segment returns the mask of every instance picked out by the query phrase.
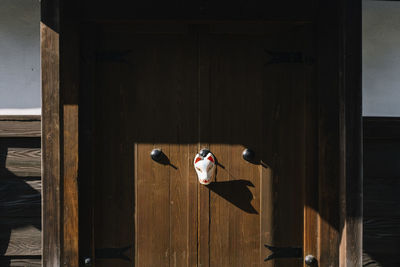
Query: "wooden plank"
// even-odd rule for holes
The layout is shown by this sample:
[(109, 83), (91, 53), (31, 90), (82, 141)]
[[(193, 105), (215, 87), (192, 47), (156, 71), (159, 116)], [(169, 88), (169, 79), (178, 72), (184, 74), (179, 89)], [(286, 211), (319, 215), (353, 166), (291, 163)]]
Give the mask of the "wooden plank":
[(61, 266), (61, 229), (61, 225), (60, 178), (60, 112), (59, 97), (60, 82), (59, 69), (60, 65), (59, 46), (59, 1), (55, 0), (46, 0), (41, 2), (41, 23), (40, 27), (41, 39), (41, 62), (42, 84), (42, 131), (43, 135), (42, 142), (43, 193), (42, 197), (43, 203), (42, 209), (43, 219), (43, 267)]
[[(189, 205), (193, 206), (194, 201), (189, 199), (188, 191), (194, 191), (193, 182), (189, 180), (194, 171), (188, 168), (194, 148), (186, 145), (187, 141), (196, 130), (193, 126), (191, 112), (185, 110), (189, 107), (196, 112), (196, 106), (191, 105), (196, 99), (187, 102), (183, 101), (183, 97), (191, 96), (196, 87), (196, 77), (194, 69), (195, 59), (188, 60), (187, 55), (194, 53), (193, 36), (188, 36), (186, 31), (176, 31), (173, 27), (164, 34), (159, 34), (160, 26), (144, 35), (141, 27), (126, 29), (115, 26), (104, 27), (98, 46), (97, 82), (102, 93), (98, 95), (96, 101), (98, 120), (96, 126), (96, 154), (97, 170), (95, 184), (96, 189), (95, 236), (96, 247), (124, 246), (131, 245), (132, 249), (126, 254), (139, 265), (162, 266), (196, 261), (197, 243), (190, 228), (197, 225), (189, 223), (197, 218), (188, 215), (197, 213), (194, 209), (189, 210)], [(169, 165), (165, 165), (152, 161), (149, 154), (153, 148), (161, 148), (170, 161), (177, 169)], [(123, 59), (113, 60), (102, 55), (103, 51), (128, 51)], [(113, 266), (131, 266), (129, 261), (114, 261)], [(96, 265), (107, 266), (112, 260), (97, 260)], [(111, 109), (103, 109), (111, 102), (116, 107)], [(115, 225), (115, 217), (119, 218), (119, 226)], [(117, 85), (120, 90), (110, 90)], [(176, 146), (170, 145), (173, 140)], [(136, 30), (140, 30), (140, 34), (136, 34)], [(175, 97), (182, 100), (176, 102)], [(186, 123), (178, 123), (181, 119)]]
[(3, 255), (7, 256), (24, 255), (42, 255), (41, 242), (41, 230), (33, 226), (28, 226), (26, 227), (22, 227), (15, 229), (10, 229), (9, 237), (2, 228), (0, 235), (0, 242), (4, 240), (4, 238), (9, 238), (7, 249)]
[[(209, 25), (200, 25), (193, 28), (197, 33), (197, 50), (198, 72), (198, 104), (197, 102), (198, 111), (197, 115), (198, 121), (198, 136), (196, 142), (198, 146), (197, 148), (198, 152), (204, 148), (210, 148), (212, 135), (212, 131), (205, 126), (211, 125), (212, 116), (210, 111), (212, 107), (210, 101), (211, 96), (209, 89), (211, 85), (210, 75), (210, 55), (203, 49), (205, 45), (207, 45), (205, 38), (200, 37), (209, 32)], [(197, 189), (197, 215), (197, 235), (198, 243), (197, 254), (198, 252), (197, 266), (208, 267), (210, 266), (210, 244), (211, 240), (210, 231), (210, 190), (206, 187), (198, 184)]]
[(40, 148), (28, 148), (10, 147), (5, 151), (0, 150), (0, 157), (1, 159), (5, 158), (5, 168), (0, 168), (0, 176), (3, 178), (12, 176), (25, 177), (41, 177), (41, 152)]
[(40, 138), (0, 138), (0, 177), (4, 178), (25, 177), (41, 177), (41, 161)]
[[(119, 267), (132, 265), (135, 258), (135, 234), (134, 230), (135, 224), (135, 219), (134, 215), (137, 211), (134, 200), (135, 196), (135, 175), (134, 171), (136, 166), (135, 149), (135, 143), (133, 139), (129, 139), (131, 133), (135, 131), (135, 118), (128, 119), (131, 115), (131, 109), (135, 107), (128, 96), (136, 91), (125, 92), (122, 88), (132, 88), (126, 85), (127, 79), (132, 77), (126, 73), (132, 69), (117, 62), (99, 59), (103, 57), (98, 52), (99, 60), (95, 61), (96, 65), (95, 69), (96, 73), (94, 104), (95, 121), (93, 126), (94, 130), (94, 165), (95, 171), (93, 175), (94, 190), (93, 231), (93, 240), (96, 249), (115, 247), (130, 247), (125, 254), (132, 260), (95, 259), (96, 266), (114, 266)], [(113, 50), (121, 44), (121, 40), (105, 37), (113, 34), (111, 30), (99, 29), (98, 34), (96, 51)], [(121, 89), (115, 90), (116, 86)], [(118, 36), (127, 37), (122, 34)], [(118, 108), (113, 108), (109, 105), (114, 106)]]
[[(315, 87), (315, 77), (316, 69), (314, 64), (303, 67), (305, 68), (303, 79), (302, 78), (305, 94), (305, 142), (306, 156), (304, 164), (305, 164), (304, 193), (304, 234), (303, 255), (318, 255), (319, 243), (319, 227), (318, 200), (319, 196), (318, 189), (318, 135), (317, 131), (318, 119), (318, 105), (317, 101), (318, 97), (316, 88)], [(308, 55), (315, 56), (315, 43), (310, 44), (312, 40), (315, 40), (315, 33), (311, 30), (304, 32), (303, 49), (304, 53)]]
[(343, 168), (344, 155), (342, 151), (344, 143), (343, 136), (340, 118), (340, 112), (339, 93), (341, 89), (341, 83), (339, 79), (340, 59), (340, 49), (339, 44), (340, 40), (339, 21), (339, 4), (335, 2), (325, 3), (319, 2), (316, 30), (317, 38), (316, 42), (317, 54), (317, 72), (316, 85), (318, 93), (318, 161), (319, 165), (318, 174), (318, 197), (319, 229), (319, 244), (318, 255), (313, 255), (317, 258), (319, 266), (339, 266), (339, 248), (343, 223), (341, 224), (339, 196), (344, 196), (344, 191), (340, 194), (340, 187), (344, 173)]
[[(189, 190), (194, 191), (193, 186), (197, 186), (190, 180), (195, 178), (191, 163), (195, 147), (186, 144), (186, 140), (193, 138), (196, 134), (196, 102), (196, 98), (191, 98), (196, 93), (195, 56), (194, 35), (180, 34), (178, 35), (152, 35), (145, 38), (137, 34), (131, 45), (144, 55), (135, 54), (133, 59), (137, 65), (141, 66), (142, 71), (136, 70), (134, 83), (136, 88), (142, 88), (136, 92), (139, 98), (151, 100), (152, 104), (147, 107), (135, 101), (137, 109), (142, 111), (141, 120), (152, 120), (152, 125), (139, 127), (136, 138), (140, 140), (149, 137), (154, 140), (152, 145), (138, 144), (137, 157), (136, 206), (138, 210), (136, 215), (137, 225), (136, 231), (137, 261), (138, 266), (144, 265), (157, 265), (186, 266), (198, 256), (189, 253), (189, 248), (192, 253), (196, 242), (191, 236), (196, 230), (196, 224), (188, 224), (193, 218), (189, 218), (189, 207), (194, 205), (196, 195), (189, 195)], [(149, 156), (151, 149), (160, 147), (172, 165), (165, 165), (152, 161)], [(153, 199), (146, 197), (152, 192)], [(155, 81), (152, 77), (159, 77)], [(163, 90), (156, 90), (162, 86)], [(164, 225), (157, 223), (164, 221)], [(173, 58), (174, 64), (170, 64)]]
[[(268, 245), (280, 247), (302, 247), (303, 243), (304, 219), (303, 187), (306, 171), (305, 166), (307, 153), (305, 133), (306, 134), (305, 124), (306, 98), (307, 90), (313, 90), (313, 88), (307, 88), (308, 78), (306, 74), (309, 69), (303, 64), (287, 62), (276, 64), (270, 62), (270, 55), (266, 54), (264, 60), (271, 63), (265, 64), (263, 97), (265, 102), (263, 111), (265, 123), (263, 135), (263, 155), (262, 162), (267, 165), (271, 173), (270, 184), (272, 196), (267, 196), (272, 202), (273, 214), (269, 223), (272, 227), (270, 237), (271, 241)], [(310, 33), (309, 25), (292, 25), (292, 27), (282, 27), (273, 34), (268, 35), (263, 42), (267, 51), (301, 51), (304, 57), (308, 56), (307, 49), (310, 43), (304, 40)], [(277, 259), (267, 262), (266, 266), (301, 266), (303, 262), (299, 259)], [(264, 258), (273, 253), (264, 248)]]
[(400, 117), (363, 117), (363, 134), (364, 142), (396, 142), (400, 141)]
[(41, 121), (39, 120), (23, 120), (19, 121), (9, 120), (0, 120), (0, 137), (40, 137), (41, 135)]
[(61, 91), (62, 119), (62, 149), (63, 153), (62, 157), (63, 167), (62, 177), (63, 181), (63, 211), (63, 222), (62, 220), (63, 233), (62, 242), (63, 246), (62, 261), (64, 266), (79, 266), (79, 240), (78, 185), (79, 147), (79, 80), (80, 50), (79, 27), (79, 17), (76, 17), (76, 11), (79, 7), (76, 1), (68, 1), (63, 5), (62, 14), (62, 39), (60, 55), (61, 59), (60, 66)]
[[(197, 83), (198, 79), (196, 71), (197, 65), (196, 55), (198, 51), (195, 43), (196, 37), (194, 31), (183, 35), (179, 41), (183, 53), (176, 56), (174, 66), (179, 68), (171, 67), (171, 73), (179, 73), (185, 70), (181, 78), (173, 81), (169, 88), (169, 103), (170, 117), (168, 124), (173, 130), (168, 156), (170, 161), (176, 168), (170, 168), (169, 178), (170, 180), (170, 234), (171, 238), (170, 243), (170, 266), (196, 266), (197, 257), (197, 176), (193, 167), (193, 158), (197, 151), (197, 145), (187, 141), (196, 139), (198, 132), (196, 126), (198, 125), (197, 90)], [(172, 103), (179, 103), (177, 106)]]
[(82, 259), (95, 259), (94, 236), (94, 206), (95, 187), (94, 183), (95, 177), (95, 138), (95, 115), (94, 103), (96, 99), (95, 96), (95, 61), (90, 59), (95, 59), (95, 52), (97, 33), (97, 26), (90, 24), (81, 25), (81, 30), (84, 34), (81, 37), (80, 87), (79, 98), (81, 104), (79, 108), (79, 126), (80, 131), (79, 138), (79, 176), (79, 218), (79, 254)]
[(400, 188), (399, 165), (397, 161), (400, 149), (400, 144), (395, 137), (395, 133), (400, 124), (398, 118), (364, 118), (364, 129), (371, 129), (364, 132), (365, 139), (363, 151), (364, 157), (363, 198), (363, 266), (371, 266), (375, 267), (386, 266), (396, 266), (400, 264), (400, 258), (398, 255), (400, 235), (400, 213), (398, 208), (400, 204), (398, 197), (400, 193)]
[(117, 0), (113, 6), (102, 4), (92, 1), (85, 1), (83, 8), (84, 17), (91, 21), (101, 21), (108, 22), (142, 20), (205, 20), (251, 20), (255, 21), (266, 20), (272, 20), (289, 21), (298, 20), (302, 21), (307, 20), (309, 21), (313, 19), (315, 8), (314, 1), (305, 1), (301, 4), (297, 1), (290, 0), (284, 4), (280, 2), (262, 2), (254, 0), (247, 1), (239, 0), (234, 2), (225, 0), (219, 0), (208, 3), (199, 3), (194, 1), (178, 2), (168, 2), (157, 0), (150, 2), (129, 2)]
[(320, 2), (318, 6), (317, 29), (317, 62), (318, 70), (317, 79), (319, 110), (319, 177), (319, 202), (318, 209), (320, 218), (319, 235), (320, 242), (318, 259), (320, 265), (361, 266), (362, 193), (361, 146), (361, 1), (342, 1), (328, 4)]
[[(41, 115), (0, 115), (0, 121), (17, 121), (21, 122), (32, 121), (41, 121)], [(40, 131), (40, 126), (39, 129)]]
[(138, 266), (162, 266), (169, 265), (171, 255), (170, 246), (171, 239), (170, 232), (170, 196), (169, 192), (170, 188), (169, 173), (170, 166), (166, 165), (162, 165), (153, 161), (149, 158), (149, 154), (153, 148), (161, 148), (164, 154), (169, 156), (169, 146), (155, 143), (154, 145), (139, 145), (137, 152), (137, 178), (136, 219), (137, 228), (136, 233), (137, 237), (136, 241), (137, 251), (136, 257), (137, 257)]
[(344, 106), (345, 116), (341, 126), (345, 132), (344, 140), (345, 144), (345, 151), (343, 155), (345, 162), (345, 199), (346, 203), (345, 210), (345, 214), (341, 214), (345, 219), (345, 233), (341, 236), (345, 236), (346, 240), (341, 242), (341, 256), (340, 265), (345, 266), (362, 266), (363, 210), (363, 182), (362, 159), (363, 155), (362, 148), (362, 45), (362, 0), (354, 0), (352, 1), (342, 1), (342, 9), (340, 18), (342, 25), (342, 32), (341, 41), (343, 49), (340, 55), (342, 59), (342, 65), (340, 71), (344, 72), (341, 82), (343, 83), (343, 91), (341, 97), (345, 102)]
[(63, 261), (66, 266), (79, 266), (79, 233), (78, 222), (79, 218), (78, 211), (78, 145), (78, 109), (77, 105), (64, 105), (64, 151), (64, 172), (63, 181), (64, 185), (63, 187), (64, 195), (63, 208), (64, 206), (63, 215)]
[[(260, 252), (260, 221), (259, 217), (260, 207), (259, 201), (260, 189), (260, 177), (258, 165), (243, 161), (242, 153), (247, 146), (259, 154), (261, 130), (262, 104), (261, 93), (264, 61), (262, 44), (259, 39), (249, 39), (244, 35), (231, 37), (223, 33), (216, 35), (204, 35), (199, 37), (205, 39), (201, 48), (201, 54), (208, 54), (209, 60), (210, 85), (208, 89), (211, 97), (208, 101), (212, 111), (212, 115), (208, 125), (199, 125), (212, 133), (209, 137), (211, 142), (210, 149), (217, 157), (219, 165), (215, 182), (208, 186), (211, 192), (210, 203), (210, 266), (253, 266), (259, 264)], [(244, 89), (247, 93), (243, 94)]]

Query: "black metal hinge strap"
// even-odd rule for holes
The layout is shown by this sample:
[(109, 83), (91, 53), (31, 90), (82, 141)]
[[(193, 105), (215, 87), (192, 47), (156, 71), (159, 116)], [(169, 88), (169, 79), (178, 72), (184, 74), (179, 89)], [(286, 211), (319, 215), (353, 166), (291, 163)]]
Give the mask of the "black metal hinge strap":
[(275, 247), (267, 245), (263, 245), (273, 253), (263, 260), (266, 261), (279, 258), (303, 258), (303, 253), (302, 248), (290, 247)]
[(271, 64), (292, 63), (298, 63), (313, 64), (315, 60), (315, 58), (311, 56), (305, 56), (302, 52), (298, 52), (278, 51), (273, 51), (265, 50), (269, 58), (269, 61), (265, 64), (267, 65)]
[(127, 256), (124, 254), (133, 246), (126, 246), (128, 247), (116, 248), (106, 248), (96, 249), (95, 251), (95, 255), (96, 259), (120, 259), (131, 262), (131, 259)]

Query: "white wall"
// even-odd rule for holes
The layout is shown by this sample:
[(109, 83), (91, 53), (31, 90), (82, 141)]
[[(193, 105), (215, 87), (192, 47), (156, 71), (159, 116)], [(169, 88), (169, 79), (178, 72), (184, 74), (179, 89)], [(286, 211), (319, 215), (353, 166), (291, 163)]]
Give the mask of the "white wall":
[(40, 96), (40, 34), (39, 30), (40, 24), (40, 4), (39, 0), (0, 0), (0, 114), (40, 114), (41, 101)]
[(400, 116), (400, 2), (392, 1), (363, 1), (363, 74), (363, 116)]
[[(40, 96), (40, 38), (39, 34), (40, 6), (39, 0), (0, 0), (0, 114), (40, 114), (41, 101)], [(363, 1), (363, 116), (400, 116), (400, 2), (392, 1)]]

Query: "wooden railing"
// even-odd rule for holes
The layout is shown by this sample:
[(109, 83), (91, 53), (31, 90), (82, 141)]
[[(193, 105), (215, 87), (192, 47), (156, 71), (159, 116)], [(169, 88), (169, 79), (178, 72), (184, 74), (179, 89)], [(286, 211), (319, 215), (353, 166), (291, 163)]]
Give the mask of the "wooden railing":
[(400, 266), (400, 257), (399, 253), (400, 245), (400, 167), (400, 118), (396, 117), (364, 117), (364, 199), (363, 204), (364, 212), (363, 216), (364, 220), (363, 229), (363, 265), (370, 267), (393, 266)]
[(40, 116), (0, 116), (0, 266), (40, 266), (42, 250), (41, 247), (41, 137)]

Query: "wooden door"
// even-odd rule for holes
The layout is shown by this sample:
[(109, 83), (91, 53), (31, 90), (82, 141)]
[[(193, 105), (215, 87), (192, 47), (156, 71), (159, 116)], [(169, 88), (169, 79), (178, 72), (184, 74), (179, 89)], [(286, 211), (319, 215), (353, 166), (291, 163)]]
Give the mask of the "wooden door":
[[(93, 112), (95, 119), (93, 130), (93, 198), (91, 228), (97, 266), (303, 266), (300, 258), (263, 260), (271, 253), (264, 245), (279, 247), (303, 247), (304, 209), (304, 183), (306, 175), (311, 174), (314, 147), (310, 141), (315, 129), (312, 122), (313, 99), (312, 78), (312, 37), (310, 24), (229, 23), (207, 24), (163, 23), (135, 23), (99, 26), (94, 55), (94, 85)], [(203, 147), (210, 149), (217, 159), (217, 175), (209, 186), (199, 185), (193, 166), (193, 157)], [(152, 161), (149, 155), (154, 148), (160, 148), (166, 156), (162, 163)], [(253, 150), (256, 156), (250, 161), (243, 160), (242, 153), (245, 148)]]

